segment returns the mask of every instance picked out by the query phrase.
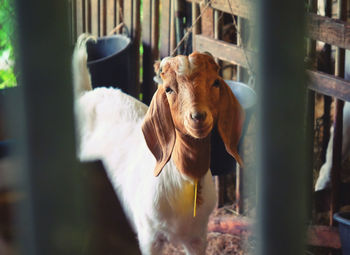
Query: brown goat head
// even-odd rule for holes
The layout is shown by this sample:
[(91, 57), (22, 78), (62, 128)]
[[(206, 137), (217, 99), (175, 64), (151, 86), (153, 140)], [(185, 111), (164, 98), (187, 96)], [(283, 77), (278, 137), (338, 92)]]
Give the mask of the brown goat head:
[[(163, 167), (169, 160), (173, 152), (179, 154), (179, 150), (175, 149), (177, 141), (181, 139), (181, 147), (185, 147), (182, 155), (175, 155), (174, 160), (177, 167), (180, 171), (194, 178), (201, 178), (209, 168), (210, 146), (210, 134), (215, 124), (228, 152), (232, 155), (241, 166), (242, 161), (237, 152), (237, 148), (241, 133), (244, 117), (244, 113), (239, 103), (226, 83), (218, 75), (219, 68), (211, 55), (195, 52), (188, 56), (179, 56), (166, 58), (155, 64), (155, 70), (161, 81), (151, 103), (143, 124), (142, 129), (147, 145), (157, 161), (154, 174), (159, 175)], [(199, 141), (208, 141), (208, 149), (203, 151), (203, 145)], [(203, 158), (205, 154), (209, 154), (203, 165)], [(202, 168), (200, 169), (184, 169), (182, 168)], [(196, 150), (203, 152), (199, 155)], [(190, 171), (198, 171), (194, 174)]]

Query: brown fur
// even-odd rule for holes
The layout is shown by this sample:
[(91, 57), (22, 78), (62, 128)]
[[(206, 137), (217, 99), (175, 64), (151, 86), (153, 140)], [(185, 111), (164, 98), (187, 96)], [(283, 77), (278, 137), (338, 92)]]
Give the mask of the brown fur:
[[(240, 105), (228, 86), (218, 75), (219, 68), (212, 57), (206, 54), (195, 52), (188, 57), (189, 62), (185, 62), (184, 56), (179, 56), (166, 60), (164, 64), (155, 63), (155, 72), (160, 75), (162, 82), (153, 98), (142, 127), (147, 145), (157, 160), (154, 175), (159, 175), (162, 169), (172, 156), (178, 170), (191, 178), (200, 179), (208, 171), (210, 164), (210, 136), (213, 126), (217, 125), (221, 137), (227, 150), (237, 161), (241, 165), (242, 161), (237, 152), (237, 146), (241, 135), (244, 113)], [(197, 112), (206, 113), (206, 119), (198, 122), (190, 116)], [(187, 70), (183, 65), (192, 66), (191, 70)], [(219, 86), (212, 86), (217, 79)], [(170, 88), (171, 92), (165, 92)]]

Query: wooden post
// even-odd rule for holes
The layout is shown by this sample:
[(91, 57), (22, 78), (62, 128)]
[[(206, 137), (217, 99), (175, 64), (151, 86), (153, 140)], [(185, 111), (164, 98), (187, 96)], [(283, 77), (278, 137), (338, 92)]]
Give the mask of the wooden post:
[[(307, 89), (307, 101), (305, 106), (306, 110), (304, 117), (306, 118), (304, 120), (306, 124), (306, 140), (307, 154), (306, 161), (307, 169), (311, 174), (313, 171), (313, 164), (314, 142), (314, 122), (315, 100), (315, 92), (311, 90)], [(308, 38), (307, 45), (307, 55), (312, 61), (316, 61), (316, 41)], [(317, 11), (317, 0), (309, 0), (310, 8), (309, 12), (316, 13)], [(308, 179), (304, 181), (308, 183), (310, 193), (308, 194), (312, 194), (313, 190), (312, 179), (312, 174), (307, 175)], [(312, 211), (311, 205), (308, 205), (308, 212)], [(311, 213), (309, 213), (308, 217), (311, 217)]]
[[(236, 37), (237, 42), (237, 46), (242, 47), (243, 35), (243, 30), (242, 32), (243, 24), (243, 18), (239, 17), (237, 19)], [(243, 67), (238, 65), (237, 68), (237, 81), (242, 82), (243, 82)], [(232, 18), (234, 18), (233, 16)]]
[(112, 29), (116, 27), (115, 21), (116, 15), (116, 1), (114, 0), (106, 0), (105, 7), (106, 9), (105, 14), (106, 12), (105, 25), (105, 29), (104, 34), (107, 35), (112, 31)]
[(157, 87), (153, 80), (154, 72), (153, 65), (158, 56), (159, 50), (158, 52), (159, 22), (158, 24), (159, 16), (159, 0), (143, 0), (143, 18), (142, 29), (143, 61), (143, 81), (141, 89), (143, 96), (143, 103), (149, 104), (155, 91)]
[[(192, 37), (192, 50), (195, 51), (196, 49), (196, 35), (200, 33), (200, 24), (199, 22), (193, 26)], [(197, 18), (198, 18), (199, 14), (199, 7), (193, 0), (192, 5), (192, 26)]]
[(98, 37), (98, 36), (100, 36), (99, 17), (100, 17), (99, 12), (99, 1), (97, 0), (91, 0), (91, 34)]
[[(221, 28), (219, 20), (219, 11), (210, 9), (206, 9), (211, 11), (207, 12), (206, 10), (206, 14), (202, 16), (201, 20), (203, 29), (203, 33), (208, 36), (218, 40), (220, 37)], [(225, 203), (226, 193), (226, 178), (228, 178), (224, 175), (220, 176), (216, 176), (215, 179), (215, 183), (217, 195), (217, 208), (223, 207)], [(213, 19), (214, 23), (210, 22), (211, 19)], [(216, 58), (216, 61), (219, 62), (219, 58)], [(206, 27), (205, 29), (203, 28)]]
[[(158, 48), (159, 40), (159, 9), (160, 1), (158, 0), (153, 0), (152, 3), (152, 34), (151, 38), (152, 52), (153, 60), (158, 59), (159, 57), (159, 46)], [(153, 67), (153, 62), (152, 65)]]
[(202, 5), (204, 6), (200, 6), (200, 10), (202, 15), (201, 18), (201, 31), (202, 35), (209, 37), (214, 38), (214, 9), (210, 8), (205, 8), (207, 9), (203, 10), (206, 5)]
[(160, 57), (161, 59), (170, 55), (171, 50), (170, 49), (170, 21), (171, 17), (170, 13), (171, 9), (171, 0), (161, 0), (161, 14), (160, 35)]
[[(124, 18), (123, 13), (124, 7), (123, 0), (115, 0), (117, 1), (116, 4), (116, 15), (115, 24), (116, 26), (123, 22), (124, 22)], [(120, 33), (121, 33), (122, 30), (121, 30), (119, 31), (117, 32)]]
[(76, 0), (68, 0), (69, 12), (69, 18), (68, 16), (69, 21), (70, 35), (72, 45), (74, 45), (75, 42), (77, 37), (76, 38), (77, 34), (77, 11), (76, 9), (77, 5)]
[[(184, 23), (183, 25), (184, 11), (185, 13), (184, 7), (185, 1), (179, 0), (175, 0), (175, 24), (176, 30), (175, 28), (176, 36), (176, 44), (178, 44), (180, 42), (184, 35)], [(178, 47), (177, 51), (177, 54), (183, 54), (184, 50), (184, 43), (183, 43)]]
[[(330, 224), (334, 226), (333, 214), (340, 209), (340, 183), (340, 176), (342, 153), (342, 143), (343, 121), (343, 113), (344, 101), (337, 98), (335, 108), (334, 133), (333, 148), (333, 153), (331, 175), (331, 197), (330, 220)], [(335, 75), (340, 77), (344, 77), (345, 54), (345, 50), (337, 47), (336, 56)], [(338, 18), (341, 20), (347, 20), (347, 4), (346, 0), (338, 0)]]
[(140, 62), (139, 58), (140, 34), (140, 0), (124, 0), (123, 11), (123, 16), (125, 25), (127, 29), (126, 29), (132, 39), (132, 54), (129, 59), (132, 61), (131, 66), (135, 67), (136, 73), (131, 76), (132, 80), (130, 86), (130, 94), (135, 97), (139, 99), (139, 93), (140, 89), (139, 82), (139, 75), (140, 77), (139, 70)]
[[(323, 117), (323, 136), (322, 145), (321, 158), (322, 162), (325, 162), (326, 158), (326, 153), (330, 136), (331, 121), (330, 117), (331, 109), (332, 98), (329, 96), (324, 95), (326, 96), (322, 97), (324, 98), (324, 113), (322, 119)], [(324, 62), (325, 60), (324, 66), (320, 66), (320, 63), (318, 66), (318, 70), (331, 74), (332, 74), (332, 62), (331, 49), (331, 45), (327, 44), (325, 44), (325, 51), (324, 53), (325, 57)], [(325, 16), (330, 17), (332, 17), (332, 0), (326, 0), (325, 7)]]
[(98, 16), (99, 14), (98, 18), (99, 34), (100, 37), (105, 36), (106, 36), (107, 31), (106, 27), (107, 19), (107, 0), (99, 0), (98, 11), (99, 9)]
[(85, 31), (84, 20), (84, 6), (85, 1), (83, 0), (76, 0), (76, 34), (77, 32), (76, 37), (77, 37)]
[(170, 52), (171, 52), (175, 49), (176, 45), (176, 37), (175, 20), (175, 1), (177, 0), (171, 0), (170, 11), (170, 30)]
[(91, 4), (91, 0), (82, 0), (85, 1), (85, 12), (84, 10), (85, 16), (85, 28), (87, 33), (91, 33), (92, 31), (92, 27), (91, 25), (92, 19), (91, 15), (92, 17)]
[[(243, 189), (243, 183), (244, 179), (243, 177), (244, 171), (242, 167), (240, 167), (237, 163), (236, 168), (236, 187), (235, 191), (236, 201), (236, 209), (237, 213), (241, 214), (242, 213), (244, 208)], [(236, 34), (237, 42), (237, 46), (242, 47), (243, 47), (244, 43), (244, 32), (243, 25), (244, 19), (238, 16), (237, 21)], [(244, 77), (243, 72), (244, 74), (244, 69), (243, 67), (238, 65), (237, 68), (237, 81), (242, 82), (244, 82)]]

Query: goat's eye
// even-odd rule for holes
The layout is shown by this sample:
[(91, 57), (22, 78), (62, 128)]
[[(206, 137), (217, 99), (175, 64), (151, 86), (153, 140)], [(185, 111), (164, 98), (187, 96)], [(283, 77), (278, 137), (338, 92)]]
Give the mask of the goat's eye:
[(216, 81), (215, 79), (215, 82), (213, 84), (214, 87), (219, 87), (220, 86), (220, 82), (218, 78)]
[(166, 93), (172, 93), (173, 91), (170, 87), (166, 87), (165, 89)]

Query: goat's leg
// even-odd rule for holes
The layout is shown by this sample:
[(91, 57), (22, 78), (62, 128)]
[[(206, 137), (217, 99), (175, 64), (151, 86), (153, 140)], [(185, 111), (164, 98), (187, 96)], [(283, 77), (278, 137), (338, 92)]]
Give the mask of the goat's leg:
[(200, 237), (192, 239), (188, 241), (185, 241), (183, 244), (186, 254), (187, 255), (205, 255), (207, 244), (206, 234)]

